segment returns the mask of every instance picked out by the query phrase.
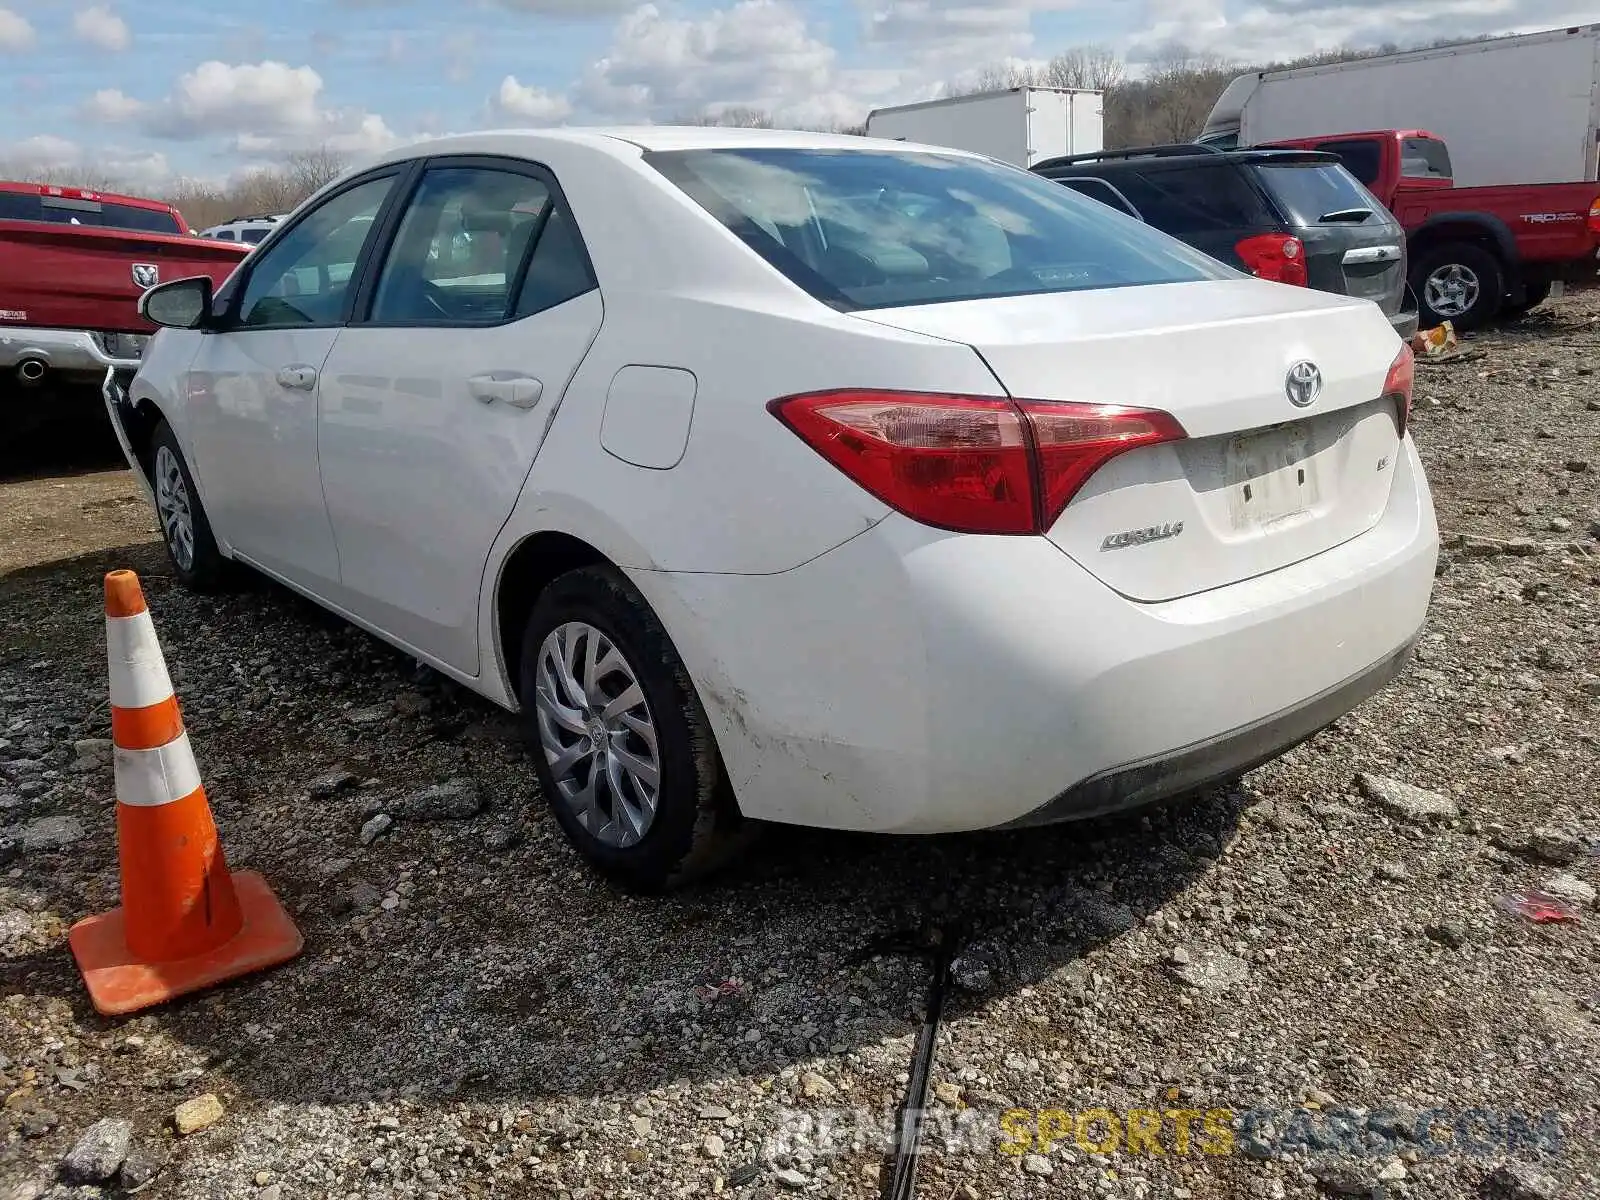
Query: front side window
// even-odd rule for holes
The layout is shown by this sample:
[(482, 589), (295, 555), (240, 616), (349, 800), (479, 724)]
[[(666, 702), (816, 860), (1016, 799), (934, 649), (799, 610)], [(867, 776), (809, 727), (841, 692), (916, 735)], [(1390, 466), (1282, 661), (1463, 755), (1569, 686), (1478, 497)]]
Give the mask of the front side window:
[(1225, 267), (1041, 176), (979, 159), (933, 153), (818, 149), (716, 149), (649, 153), (645, 159), (771, 265), (821, 301), (843, 311), (1232, 277)]
[(323, 202), (276, 243), (254, 262), (239, 305), (239, 325), (246, 328), (336, 324), (340, 319), (356, 266), (395, 178), (387, 176), (363, 182)]
[(378, 280), (370, 321), (383, 324), (486, 324), (531, 314), (594, 287), (575, 229), (551, 187), (540, 177), (507, 170), (464, 166), (430, 168), (410, 203)]

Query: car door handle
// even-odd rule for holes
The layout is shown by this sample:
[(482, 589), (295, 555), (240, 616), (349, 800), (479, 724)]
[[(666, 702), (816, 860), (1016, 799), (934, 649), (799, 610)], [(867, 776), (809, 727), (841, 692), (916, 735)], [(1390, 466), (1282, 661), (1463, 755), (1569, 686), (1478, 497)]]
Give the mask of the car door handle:
[(542, 397), (542, 384), (540, 380), (525, 375), (481, 374), (468, 378), (469, 390), (474, 397), (485, 404), (499, 402), (524, 410), (534, 408)]
[(302, 365), (281, 367), (276, 374), (276, 380), (279, 385), (285, 388), (299, 390), (310, 390), (315, 386), (317, 379), (317, 372), (314, 367)]

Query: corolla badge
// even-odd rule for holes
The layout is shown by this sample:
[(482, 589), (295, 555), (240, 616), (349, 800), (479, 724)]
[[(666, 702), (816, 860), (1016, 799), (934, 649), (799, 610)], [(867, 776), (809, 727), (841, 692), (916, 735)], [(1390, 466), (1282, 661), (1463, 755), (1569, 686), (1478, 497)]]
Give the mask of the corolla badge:
[(159, 284), (160, 280), (160, 273), (158, 264), (142, 263), (133, 263), (131, 269), (133, 281), (139, 287), (148, 289)]
[(1321, 393), (1323, 381), (1320, 370), (1313, 362), (1303, 360), (1294, 364), (1287, 373), (1285, 388), (1288, 399), (1294, 406), (1303, 408), (1312, 404)]
[(1177, 537), (1184, 532), (1184, 523), (1180, 521), (1108, 535), (1103, 541), (1100, 548), (1101, 552), (1114, 551), (1144, 545)]

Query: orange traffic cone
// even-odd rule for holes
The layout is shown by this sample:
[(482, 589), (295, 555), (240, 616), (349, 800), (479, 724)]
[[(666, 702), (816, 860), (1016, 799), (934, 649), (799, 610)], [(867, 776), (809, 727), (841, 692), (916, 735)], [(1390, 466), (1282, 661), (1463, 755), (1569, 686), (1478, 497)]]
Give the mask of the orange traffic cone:
[(74, 924), (68, 938), (96, 1010), (109, 1016), (131, 1012), (291, 959), (302, 950), (303, 938), (262, 877), (254, 872), (229, 873), (151, 618), (136, 574), (125, 570), (106, 575), (105, 596), (122, 907)]

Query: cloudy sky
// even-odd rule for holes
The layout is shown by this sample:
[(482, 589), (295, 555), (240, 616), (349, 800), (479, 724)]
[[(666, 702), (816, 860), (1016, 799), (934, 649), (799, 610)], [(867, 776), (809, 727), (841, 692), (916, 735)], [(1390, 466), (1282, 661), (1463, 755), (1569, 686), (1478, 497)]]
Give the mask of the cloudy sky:
[(927, 98), (944, 82), (1006, 57), (1042, 58), (1079, 43), (1111, 44), (1135, 65), (1174, 43), (1235, 58), (1288, 56), (1323, 47), (1550, 28), (1600, 17), (1593, 2), (1570, 0), (656, 0), (117, 0), (0, 0), (0, 160), (65, 165), (83, 161), (137, 183), (180, 173), (219, 180), (296, 148), (327, 144), (355, 155), (419, 136), (491, 126), (661, 120), (719, 105), (753, 105), (807, 125), (858, 120), (874, 105)]

